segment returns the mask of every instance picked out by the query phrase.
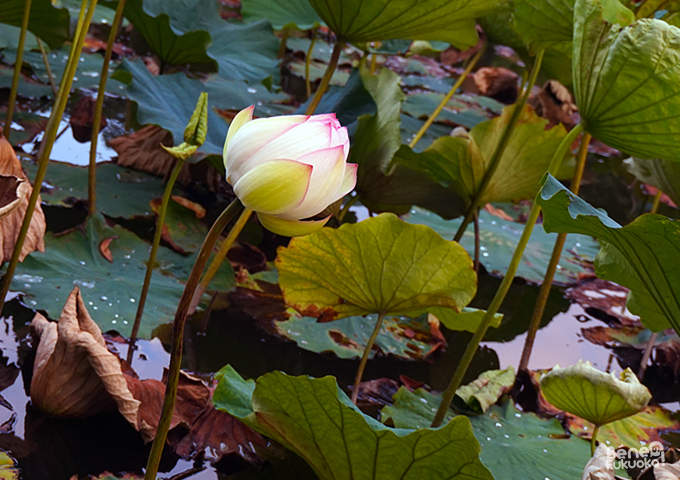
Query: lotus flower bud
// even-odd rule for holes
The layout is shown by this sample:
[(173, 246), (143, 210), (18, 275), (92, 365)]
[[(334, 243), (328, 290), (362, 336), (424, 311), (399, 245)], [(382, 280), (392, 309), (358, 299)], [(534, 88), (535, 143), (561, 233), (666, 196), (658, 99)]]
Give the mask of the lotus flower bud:
[(329, 206), (353, 190), (356, 183), (357, 164), (346, 164), (349, 148), (349, 140), (346, 128), (341, 126), (334, 114), (277, 116), (252, 120), (253, 106), (238, 113), (232, 122), (228, 131), (223, 154), (227, 179), (237, 196), (246, 207), (256, 212), (262, 225), (273, 232), (285, 236), (298, 236), (308, 234), (323, 227), (330, 217), (319, 220), (306, 220), (319, 214)]

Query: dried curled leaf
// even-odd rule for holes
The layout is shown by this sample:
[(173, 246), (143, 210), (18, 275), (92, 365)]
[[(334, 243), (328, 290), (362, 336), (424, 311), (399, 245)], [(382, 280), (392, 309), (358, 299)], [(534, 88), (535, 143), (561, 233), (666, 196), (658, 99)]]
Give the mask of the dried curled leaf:
[(0, 219), (8, 215), (19, 207), (20, 204), (27, 191), (30, 191), (30, 187), (25, 180), (24, 180), (12, 175), (0, 175)]
[[(26, 180), (26, 186), (19, 189), (15, 192), (19, 198), (17, 206), (0, 219), (0, 251), (3, 263), (10, 260), (28, 204), (32, 189), (28, 183), (20, 162), (17, 157), (11, 145), (4, 137), (0, 135), (0, 175), (7, 176), (12, 176), (22, 180)], [(20, 262), (29, 254), (35, 250), (44, 251), (45, 219), (40, 203), (39, 197), (20, 256)], [(3, 185), (0, 185), (0, 197), (4, 197), (3, 190)]]
[(103, 411), (118, 409), (123, 416), (133, 425), (137, 425), (137, 413), (140, 402), (133, 397), (128, 388), (118, 358), (109, 352), (100, 330), (87, 311), (78, 287), (74, 287), (68, 298), (58, 322), (50, 322), (38, 313), (31, 323), (32, 329), (39, 338), (30, 390), (32, 403), (38, 408), (52, 415), (67, 417), (87, 417)]

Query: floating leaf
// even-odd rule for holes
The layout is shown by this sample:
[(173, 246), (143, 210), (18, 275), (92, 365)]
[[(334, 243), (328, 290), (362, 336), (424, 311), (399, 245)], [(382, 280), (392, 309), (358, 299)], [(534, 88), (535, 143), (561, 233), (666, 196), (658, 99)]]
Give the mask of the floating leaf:
[(657, 19), (642, 19), (625, 28), (606, 22), (608, 11), (599, 0), (577, 0), (575, 8), (574, 51), (574, 93), (583, 125), (594, 137), (612, 147), (642, 158), (661, 158), (680, 162), (680, 124), (676, 121), (680, 105), (680, 29)]
[(265, 19), (269, 21), (275, 29), (280, 30), (286, 28), (296, 27), (301, 30), (308, 30), (320, 25), (322, 21), (316, 12), (310, 4), (308, 0), (242, 0), (241, 5), (241, 13), (245, 21), (252, 19)]
[[(45, 310), (53, 318), (57, 318), (67, 295), (74, 285), (79, 286), (85, 302), (93, 313), (95, 321), (105, 331), (116, 330), (123, 335), (130, 335), (137, 308), (137, 299), (146, 267), (149, 245), (130, 232), (118, 226), (108, 227), (102, 215), (96, 215), (89, 220), (82, 230), (75, 230), (59, 237), (48, 233), (45, 238), (46, 252), (29, 255), (18, 267), (11, 286), (11, 290), (22, 292), (26, 302), (31, 306)], [(188, 277), (196, 255), (187, 258), (161, 246), (157, 257), (158, 269), (152, 279), (144, 317), (139, 334), (139, 338), (150, 338), (156, 326), (171, 321), (183, 289), (182, 281)], [(233, 273), (223, 270), (214, 281), (221, 288), (228, 289), (233, 283)], [(108, 261), (100, 251), (100, 243), (112, 238), (108, 246), (113, 262)]]
[(476, 45), (478, 39), (475, 27), (475, 18), (488, 14), (496, 10), (507, 8), (507, 2), (500, 0), (479, 0), (472, 2), (464, 0), (406, 0), (398, 2), (387, 0), (346, 0), (340, 3), (321, 0), (309, 0), (319, 15), (340, 40), (352, 43), (361, 43), (395, 39), (426, 40), (439, 40), (450, 43), (462, 50)]
[(626, 167), (639, 181), (656, 187), (669, 197), (676, 205), (680, 205), (680, 163), (659, 159), (651, 160), (647, 160), (636, 158), (631, 158), (624, 161)]
[[(480, 213), (480, 261), (491, 274), (504, 275), (518, 241), (523, 231), (523, 224), (504, 220), (483, 210)], [(585, 266), (594, 258), (599, 249), (599, 245), (589, 235), (568, 235), (555, 278), (555, 284), (573, 284), (579, 275), (589, 271)], [(556, 235), (546, 233), (537, 227), (532, 233), (526, 250), (516, 275), (537, 284), (542, 282), (553, 249)], [(462, 220), (445, 220), (430, 212), (414, 207), (404, 219), (411, 223), (428, 225), (445, 238), (453, 238)], [(473, 225), (469, 226), (461, 240), (461, 244), (470, 255), (474, 255), (474, 240)]]
[(469, 384), (459, 387), (456, 391), (454, 399), (454, 404), (459, 410), (466, 409), (472, 410), (475, 413), (481, 414), (487, 411), (491, 406), (497, 402), (500, 397), (512, 388), (515, 382), (515, 372), (511, 366), (504, 370), (489, 370), (484, 372), (475, 380)]
[[(28, 30), (42, 39), (53, 49), (57, 48), (70, 38), (69, 29), (69, 13), (67, 9), (54, 7), (50, 0), (34, 0), (31, 5), (29, 20)], [(0, 18), (0, 22), (21, 28), (25, 4), (25, 0), (0, 0), (0, 10), (3, 14)]]
[[(441, 306), (459, 310), (471, 300), (476, 290), (476, 279), (470, 258), (461, 246), (454, 242), (445, 240), (428, 227), (411, 225), (390, 214), (382, 214), (355, 224), (344, 224), (338, 229), (325, 228), (307, 236), (293, 239), (287, 248), (280, 249), (276, 261), (282, 290), (287, 303), (302, 313), (327, 321), (348, 316), (372, 313), (415, 315), (431, 307)], [(363, 265), (361, 271), (355, 270), (354, 265)]]
[(629, 368), (622, 372), (618, 378), (613, 374), (607, 374), (596, 369), (588, 362), (578, 364), (563, 368), (556, 366), (549, 372), (541, 377), (540, 382), (541, 391), (548, 402), (560, 409), (578, 416), (599, 426), (633, 415), (644, 409), (651, 398), (651, 394), (645, 386), (641, 384), (633, 372)]
[[(469, 133), (469, 138), (441, 137), (422, 153), (416, 153), (403, 144), (392, 160), (393, 164), (403, 164), (413, 169), (427, 172), (443, 185), (448, 185), (469, 204), (479, 193), (479, 186), (489, 167), (489, 163), (505, 127), (509, 122), (514, 107), (506, 107), (501, 116), (478, 124)], [(540, 181), (550, 162), (553, 154), (567, 133), (562, 124), (546, 131), (547, 120), (537, 116), (530, 107), (525, 107), (512, 136), (503, 152), (497, 170), (479, 199), (479, 206), (491, 202), (514, 202), (535, 196), (540, 186)], [(565, 161), (557, 177), (564, 178), (570, 177), (573, 170), (573, 162)], [(570, 152), (565, 157), (572, 157)]]
[[(466, 418), (460, 416), (439, 429), (422, 429), (414, 431), (389, 428), (360, 412), (338, 387), (334, 378), (291, 377), (281, 372), (266, 373), (254, 383), (245, 381), (228, 365), (217, 374), (220, 380), (213, 398), (216, 407), (238, 417), (257, 431), (277, 441), (302, 457), (322, 480), (342, 478), (420, 479), (434, 477), (456, 479), (494, 479), (478, 459), (479, 447)], [(247, 398), (252, 391), (252, 399)]]
[(579, 233), (597, 237), (604, 244), (595, 259), (595, 271), (598, 277), (617, 283), (630, 289), (627, 306), (631, 313), (639, 315), (643, 323), (654, 332), (671, 326), (680, 333), (680, 278), (677, 265), (678, 253), (680, 246), (680, 223), (659, 215), (645, 214), (623, 228), (600, 210), (596, 209), (569, 191), (552, 177), (548, 176), (536, 201), (543, 207), (545, 231), (552, 232)]
[[(572, 480), (580, 477), (582, 469), (590, 456), (589, 446), (587, 442), (577, 437), (566, 438), (565, 432), (557, 419), (544, 420), (531, 413), (522, 413), (509, 401), (500, 406), (493, 406), (483, 415), (470, 418), (476, 438), (480, 439), (482, 463), (492, 472), (497, 479), (510, 480), (525, 480), (529, 478), (559, 480)], [(398, 428), (421, 428), (429, 426), (442, 397), (419, 388), (413, 392), (401, 387), (394, 397), (394, 404), (383, 408), (381, 412), (381, 420)], [(456, 415), (449, 409), (448, 420)], [(569, 458), (570, 462), (564, 462), (564, 458)]]

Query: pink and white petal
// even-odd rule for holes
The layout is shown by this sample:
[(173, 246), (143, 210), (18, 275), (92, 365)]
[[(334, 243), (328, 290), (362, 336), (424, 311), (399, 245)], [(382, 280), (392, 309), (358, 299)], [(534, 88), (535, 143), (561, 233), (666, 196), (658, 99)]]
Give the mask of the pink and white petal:
[(321, 220), (311, 221), (289, 220), (274, 216), (260, 213), (258, 213), (258, 218), (262, 226), (276, 234), (289, 237), (303, 236), (314, 232), (322, 228), (328, 221), (331, 217), (329, 216)]
[(252, 121), (254, 106), (252, 105), (244, 109), (239, 112), (233, 119), (229, 126), (226, 138), (223, 149), (223, 159), (226, 159), (227, 153), (227, 147), (231, 140), (237, 132), (242, 127), (248, 122)]
[[(229, 139), (229, 147), (224, 156), (228, 179), (232, 185), (236, 183), (242, 174), (255, 164), (250, 161), (255, 153), (288, 131), (305, 122), (308, 116), (302, 115), (291, 115), (256, 119), (248, 123)], [(292, 158), (287, 156), (278, 155), (264, 159), (269, 160), (275, 158)]]
[(294, 127), (281, 135), (274, 141), (266, 145), (253, 154), (250, 160), (251, 164), (257, 164), (267, 159), (276, 158), (282, 158), (299, 159), (306, 154), (329, 147), (330, 137), (329, 127), (321, 123), (309, 122), (305, 122)]
[(357, 182), (357, 178), (358, 164), (347, 163), (345, 171), (343, 180), (335, 196), (330, 203), (332, 203), (342, 198), (349, 193), (355, 188)]
[(294, 208), (281, 215), (286, 218), (309, 218), (324, 210), (334, 199), (339, 187), (342, 183), (345, 174), (346, 166), (342, 145), (332, 148), (325, 149), (302, 157), (300, 161), (314, 165), (308, 192), (301, 204)]
[(337, 118), (335, 113), (327, 113), (325, 114), (317, 114), (310, 116), (308, 122), (313, 122), (332, 123), (337, 122)]
[(299, 205), (305, 197), (309, 188), (313, 167), (294, 160), (278, 159), (269, 161), (257, 166), (245, 174), (234, 186), (234, 191), (245, 207), (255, 211), (270, 214), (279, 214), (287, 211)]

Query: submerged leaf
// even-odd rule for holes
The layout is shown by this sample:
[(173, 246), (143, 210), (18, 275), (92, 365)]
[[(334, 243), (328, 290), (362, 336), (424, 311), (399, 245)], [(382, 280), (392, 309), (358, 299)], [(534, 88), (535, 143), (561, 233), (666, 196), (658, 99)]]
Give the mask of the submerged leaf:
[[(355, 224), (344, 224), (338, 229), (325, 228), (305, 237), (293, 239), (287, 248), (280, 249), (276, 260), (282, 290), (287, 303), (305, 315), (319, 317), (321, 321), (371, 313), (416, 315), (432, 307), (438, 306), (461, 310), (472, 298), (476, 290), (476, 278), (470, 257), (459, 244), (445, 240), (428, 227), (408, 224), (391, 214), (382, 214)], [(354, 269), (353, 265), (363, 265), (361, 272)]]
[[(291, 377), (279, 371), (266, 374), (253, 383), (245, 381), (228, 366), (217, 373), (220, 380), (213, 399), (217, 408), (233, 414), (261, 433), (277, 441), (302, 457), (322, 480), (341, 478), (420, 479), (426, 478), (475, 479), (493, 480), (492, 476), (479, 460), (479, 445), (472, 432), (469, 421), (460, 416), (439, 429), (402, 430), (389, 428), (360, 412), (338, 387), (334, 378)], [(249, 403), (247, 396), (251, 391), (253, 396)]]
[(352, 43), (373, 42), (394, 39), (425, 40), (441, 40), (452, 44), (462, 50), (474, 46), (478, 39), (475, 28), (475, 18), (503, 9), (507, 8), (507, 2), (502, 0), (404, 0), (397, 2), (389, 0), (345, 0), (341, 2), (329, 2), (322, 0), (309, 0), (319, 15), (340, 40)]
[(680, 29), (657, 19), (642, 19), (625, 28), (609, 23), (606, 5), (612, 1), (577, 0), (575, 8), (574, 51), (574, 91), (582, 123), (587, 131), (597, 139), (616, 149), (644, 158), (662, 158), (680, 162), (680, 123), (676, 121), (680, 108)]
[(680, 333), (680, 278), (677, 261), (680, 250), (680, 223), (659, 215), (645, 214), (623, 228), (600, 210), (596, 209), (569, 191), (552, 177), (548, 176), (537, 200), (544, 212), (544, 229), (549, 232), (579, 233), (597, 237), (604, 244), (595, 259), (595, 270), (598, 277), (615, 282), (630, 289), (627, 307), (632, 313), (640, 316), (643, 323), (654, 332), (671, 326)]
[(541, 391), (548, 402), (560, 409), (578, 416), (599, 426), (634, 415), (644, 409), (651, 398), (649, 391), (645, 386), (641, 384), (633, 372), (629, 368), (622, 372), (618, 378), (613, 374), (607, 374), (596, 369), (588, 362), (580, 362), (575, 365), (563, 368), (556, 366), (549, 372), (541, 377), (540, 382)]

